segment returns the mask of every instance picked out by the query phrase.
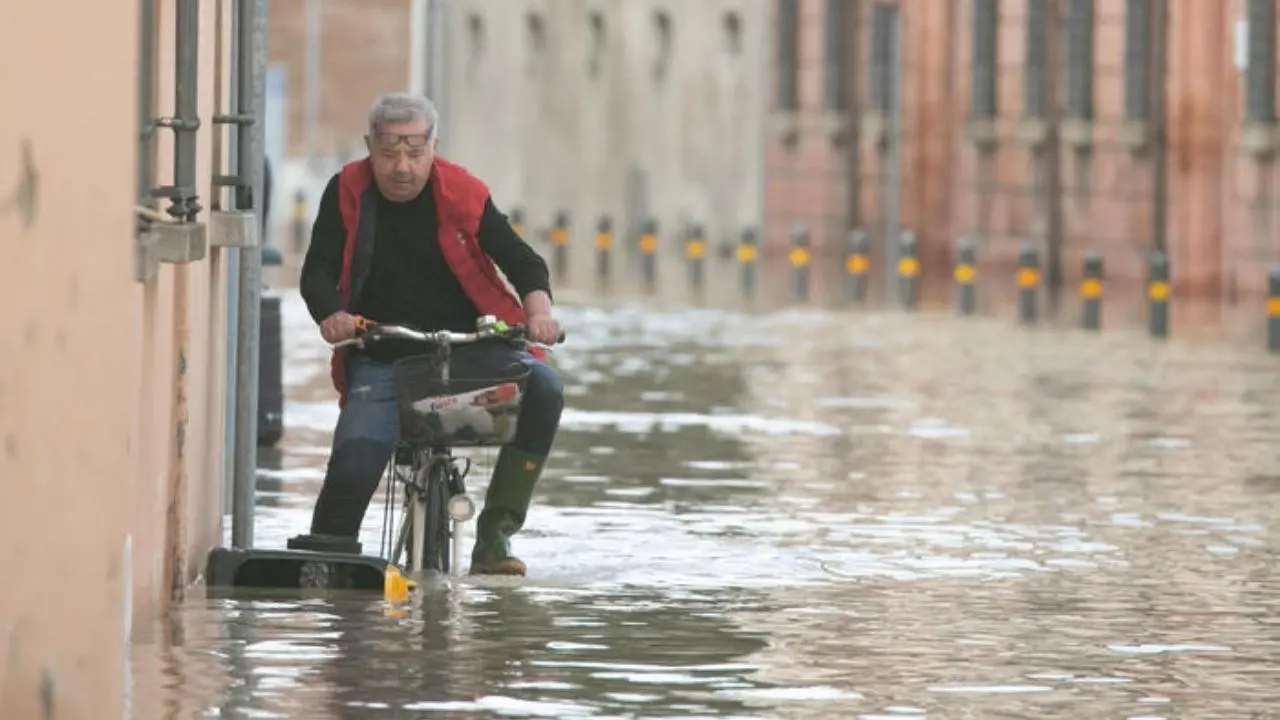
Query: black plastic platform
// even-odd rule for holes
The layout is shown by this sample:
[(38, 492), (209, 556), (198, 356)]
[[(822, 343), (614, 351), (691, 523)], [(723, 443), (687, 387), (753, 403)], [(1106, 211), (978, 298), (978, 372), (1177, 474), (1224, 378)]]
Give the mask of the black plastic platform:
[(328, 589), (383, 591), (388, 562), (383, 558), (349, 553), (286, 549), (240, 549), (218, 548), (210, 552), (207, 562), (206, 581), (209, 587), (272, 588), (293, 590), (318, 587), (310, 582), (304, 584), (304, 571), (312, 579), (317, 572), (327, 573), (331, 578), (320, 587)]

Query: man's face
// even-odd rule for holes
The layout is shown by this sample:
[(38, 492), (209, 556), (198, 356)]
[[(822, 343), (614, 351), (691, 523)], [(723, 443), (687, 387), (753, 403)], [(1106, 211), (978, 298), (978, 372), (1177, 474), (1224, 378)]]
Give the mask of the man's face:
[(384, 196), (393, 201), (401, 202), (414, 199), (420, 194), (428, 181), (435, 153), (435, 139), (434, 128), (429, 128), (425, 118), (413, 122), (383, 125), (376, 134), (366, 138), (373, 172), (377, 186)]

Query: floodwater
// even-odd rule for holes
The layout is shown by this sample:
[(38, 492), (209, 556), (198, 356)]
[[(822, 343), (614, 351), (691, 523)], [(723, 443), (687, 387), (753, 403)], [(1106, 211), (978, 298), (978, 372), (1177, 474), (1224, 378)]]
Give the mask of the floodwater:
[[(377, 597), (192, 599), (154, 628), (137, 629), (132, 700), (138, 717), (369, 718), (415, 717), (678, 718), (1247, 718), (1280, 713), (1280, 576), (1276, 571), (1280, 459), (1277, 362), (1251, 347), (1155, 343), (1135, 333), (1021, 329), (1006, 321), (891, 313), (660, 311), (622, 304), (610, 309), (564, 308), (570, 342), (553, 353), (569, 394), (558, 446), (516, 549), (531, 567), (524, 581), (459, 579), (426, 589), (419, 604), (397, 609)], [(289, 433), (261, 478), (256, 543), (274, 548), (307, 526), (336, 413), (322, 346), (295, 294), (285, 303)], [(382, 510), (376, 499), (365, 524), (366, 549), (377, 550)], [(472, 495), (480, 499), (491, 454), (477, 456)]]

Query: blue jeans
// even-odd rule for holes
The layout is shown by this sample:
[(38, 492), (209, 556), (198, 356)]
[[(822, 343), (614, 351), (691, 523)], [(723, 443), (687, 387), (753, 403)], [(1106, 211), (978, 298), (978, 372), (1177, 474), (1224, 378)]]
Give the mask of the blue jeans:
[[(334, 432), (332, 449), (322, 488), (314, 510), (311, 533), (357, 537), (369, 503), (379, 484), (400, 437), (398, 412), (391, 364), (372, 361), (361, 354), (352, 354), (347, 361), (348, 395)], [(524, 452), (540, 456), (548, 455), (557, 431), (563, 406), (563, 385), (554, 370), (528, 353), (523, 353), (521, 360), (531, 368), (512, 446)]]

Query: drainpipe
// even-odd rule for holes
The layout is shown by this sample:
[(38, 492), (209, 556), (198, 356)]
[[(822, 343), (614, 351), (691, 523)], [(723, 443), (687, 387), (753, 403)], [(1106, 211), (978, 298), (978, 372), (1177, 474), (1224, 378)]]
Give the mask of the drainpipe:
[[(237, 279), (235, 430), (233, 461), (232, 512), (232, 546), (249, 549), (253, 545), (256, 470), (259, 357), (259, 333), (262, 269), (261, 243), (254, 242), (239, 248)], [(261, 234), (260, 224), (252, 216), (258, 209), (263, 187), (263, 149), (262, 122), (264, 117), (267, 6), (265, 0), (238, 0), (235, 13), (236, 73), (235, 114), (241, 118), (253, 118), (253, 122), (237, 124), (236, 167), (242, 181), (236, 187), (235, 203), (237, 211), (248, 215), (253, 227), (246, 232)]]
[(174, 131), (174, 185), (170, 192), (171, 205), (166, 211), (176, 219), (193, 223), (201, 209), (197, 197), (196, 174), (196, 138), (200, 125), (197, 105), (199, 18), (199, 0), (178, 0), (175, 17), (177, 66), (175, 78), (175, 117), (165, 122)]
[(152, 193), (154, 185), (154, 156), (153, 143), (156, 125), (155, 120), (156, 115), (154, 95), (155, 73), (155, 0), (140, 0), (138, 104), (139, 136), (136, 199), (139, 204), (152, 209), (155, 205)]
[[(191, 338), (189, 299), (190, 269), (185, 263), (174, 266), (173, 317), (173, 351), (174, 373), (172, 392), (173, 412), (166, 504), (165, 545), (170, 594), (174, 600), (180, 599), (187, 584), (187, 499), (189, 487), (186, 441), (189, 420), (188, 373)], [(194, 225), (201, 208), (197, 196), (196, 167), (196, 134), (200, 126), (197, 104), (199, 41), (199, 0), (178, 0), (175, 14), (177, 68), (175, 74), (175, 116), (170, 123), (175, 135), (174, 144), (173, 186), (170, 193), (171, 204), (167, 211), (177, 222)]]

